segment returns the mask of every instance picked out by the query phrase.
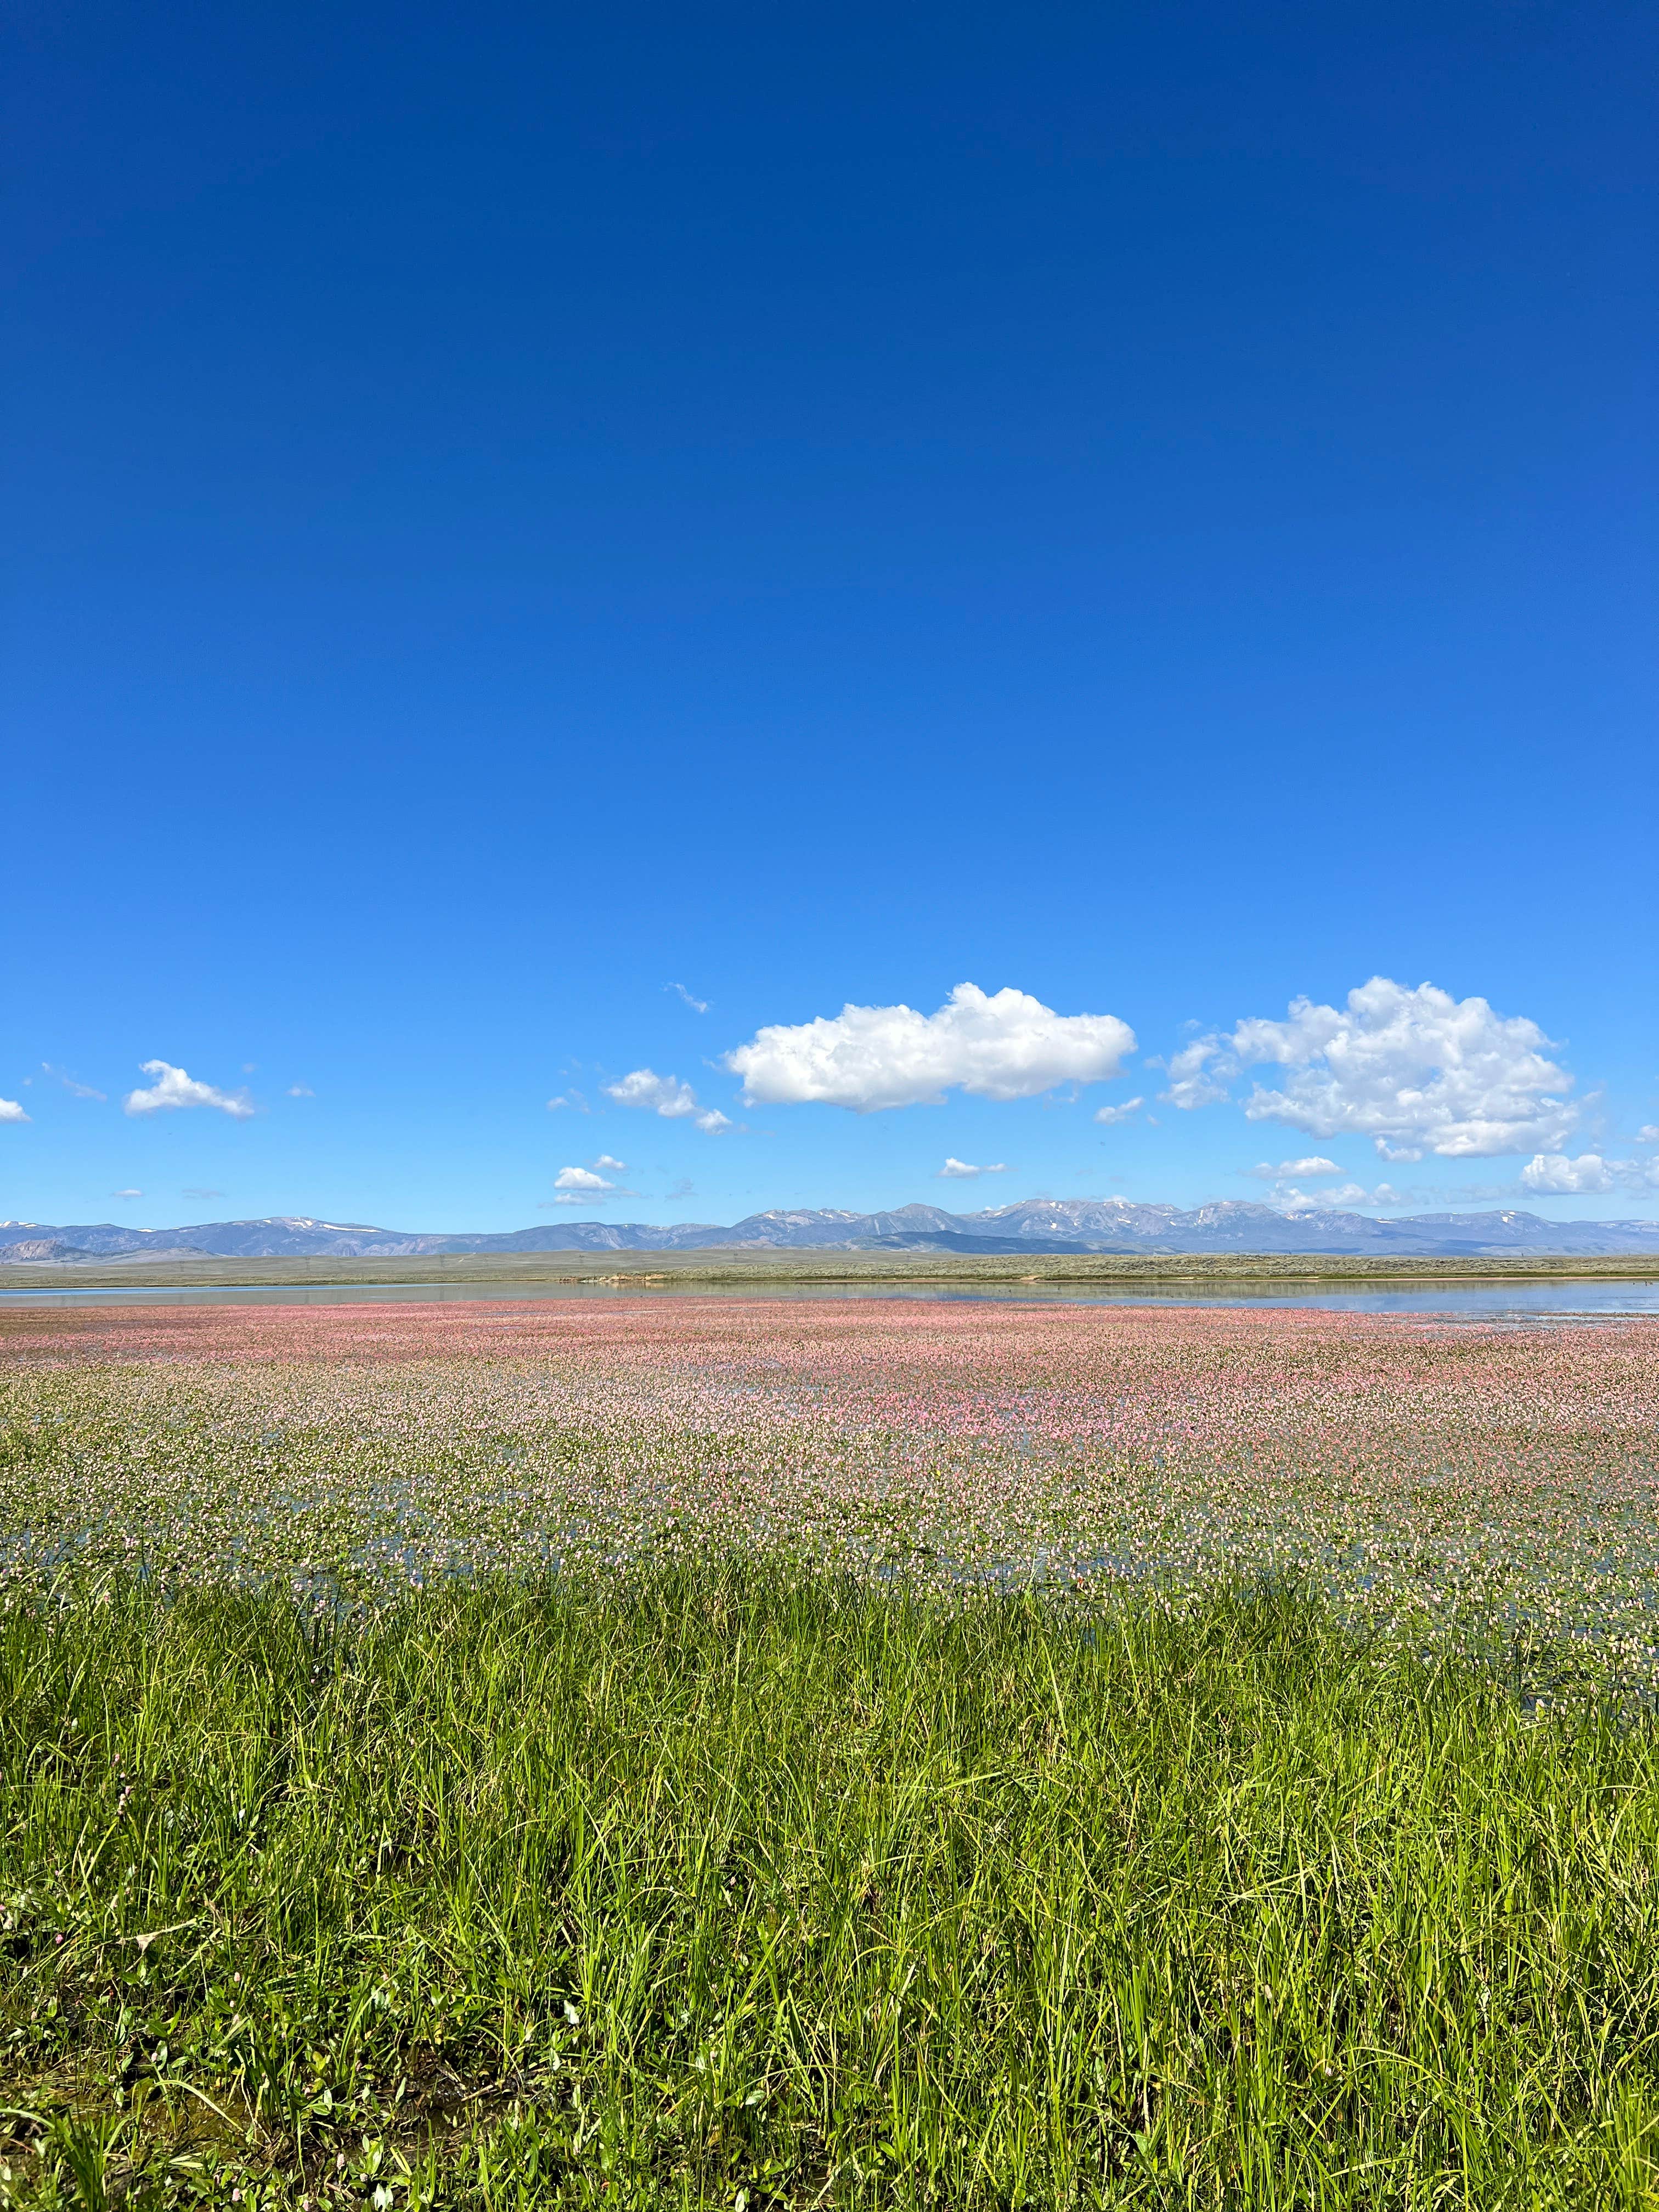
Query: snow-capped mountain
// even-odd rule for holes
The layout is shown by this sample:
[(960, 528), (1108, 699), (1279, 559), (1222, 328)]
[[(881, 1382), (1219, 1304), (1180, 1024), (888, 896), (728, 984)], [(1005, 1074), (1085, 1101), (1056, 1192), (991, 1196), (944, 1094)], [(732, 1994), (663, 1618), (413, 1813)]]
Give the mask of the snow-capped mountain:
[(1342, 1211), (1311, 1209), (1286, 1213), (1258, 1203), (1223, 1200), (1194, 1208), (1110, 1200), (1030, 1200), (962, 1216), (921, 1203), (884, 1212), (773, 1209), (727, 1225), (560, 1221), (504, 1233), (403, 1233), (365, 1224), (290, 1216), (143, 1231), (117, 1224), (0, 1224), (0, 1261), (67, 1261), (94, 1258), (210, 1255), (253, 1259), (287, 1256), (397, 1257), (466, 1254), (672, 1250), (709, 1248), (829, 1249), (994, 1253), (1261, 1254), (1498, 1256), (1526, 1253), (1574, 1256), (1650, 1255), (1659, 1263), (1659, 1221), (1553, 1222), (1526, 1212), (1444, 1212), (1384, 1221)]

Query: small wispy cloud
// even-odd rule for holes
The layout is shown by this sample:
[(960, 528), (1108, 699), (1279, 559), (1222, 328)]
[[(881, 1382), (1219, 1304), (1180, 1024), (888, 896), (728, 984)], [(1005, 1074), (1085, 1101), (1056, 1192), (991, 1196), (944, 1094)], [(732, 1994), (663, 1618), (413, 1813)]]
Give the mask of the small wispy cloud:
[(665, 990), (677, 994), (687, 1006), (699, 1014), (706, 1014), (709, 1010), (709, 1002), (697, 998), (681, 982), (669, 982), (664, 987)]
[(984, 1174), (997, 1174), (1007, 1171), (1006, 1164), (1000, 1163), (979, 1164), (965, 1162), (948, 1155), (942, 1167), (936, 1171), (936, 1177), (945, 1179), (971, 1179)]
[(130, 1091), (124, 1103), (124, 1111), (135, 1116), (156, 1111), (198, 1108), (212, 1108), (236, 1119), (252, 1118), (255, 1110), (245, 1092), (230, 1093), (189, 1077), (185, 1070), (158, 1059), (142, 1063), (142, 1072), (155, 1079), (151, 1086)]
[(203, 1187), (189, 1187), (182, 1189), (181, 1195), (185, 1199), (194, 1200), (204, 1200), (220, 1199), (227, 1195), (223, 1191), (216, 1188)]
[(312, 1098), (316, 1095), (311, 1086), (302, 1083), (296, 1083), (288, 1087), (286, 1096), (296, 1098)]
[(552, 1200), (538, 1201), (538, 1210), (547, 1210), (553, 1206), (590, 1206), (604, 1204), (614, 1197), (635, 1197), (639, 1194), (623, 1186), (618, 1186), (579, 1169), (565, 1169), (554, 1179), (557, 1194)]
[(582, 1091), (572, 1088), (565, 1093), (555, 1095), (547, 1101), (547, 1111), (568, 1109), (586, 1114), (591, 1110)]
[(625, 1163), (603, 1152), (590, 1164), (596, 1170), (621, 1173), (628, 1172)]
[(1322, 1156), (1316, 1155), (1283, 1161), (1277, 1164), (1260, 1163), (1247, 1171), (1254, 1177), (1277, 1182), (1293, 1178), (1339, 1174), (1343, 1172), (1338, 1164)]
[(695, 1127), (707, 1133), (717, 1133), (732, 1127), (729, 1118), (718, 1109), (700, 1108), (693, 1086), (672, 1075), (661, 1076), (647, 1067), (634, 1070), (612, 1085), (605, 1086), (605, 1095), (621, 1106), (653, 1112), (666, 1119), (690, 1118)]
[(1145, 1099), (1138, 1097), (1117, 1105), (1102, 1106), (1092, 1117), (1098, 1125), (1112, 1126), (1122, 1123), (1131, 1119), (1145, 1104)]
[(1408, 1194), (1401, 1193), (1385, 1181), (1370, 1188), (1352, 1180), (1340, 1187), (1312, 1194), (1302, 1192), (1291, 1184), (1281, 1185), (1273, 1193), (1273, 1201), (1291, 1213), (1359, 1206), (1395, 1207), (1411, 1202)]
[(43, 1072), (57, 1079), (74, 1097), (104, 1103), (107, 1097), (104, 1092), (76, 1079), (65, 1071), (49, 1063), (42, 1063)]
[(1313, 1154), (1274, 1163), (1262, 1162), (1244, 1171), (1273, 1185), (1266, 1198), (1268, 1203), (1291, 1214), (1355, 1207), (1392, 1208), (1413, 1202), (1412, 1194), (1403, 1194), (1385, 1181), (1370, 1188), (1352, 1177), (1337, 1186), (1310, 1193), (1297, 1187), (1301, 1180), (1344, 1176), (1348, 1172), (1326, 1156)]
[(614, 1084), (605, 1086), (606, 1095), (621, 1106), (653, 1112), (665, 1118), (679, 1118), (692, 1115), (698, 1107), (694, 1088), (673, 1076), (660, 1076), (647, 1066), (631, 1072)]
[(140, 1199), (143, 1196), (143, 1190), (137, 1188), (131, 1188), (115, 1190), (110, 1194), (115, 1199), (130, 1201)]
[(31, 1118), (24, 1109), (20, 1102), (0, 1097), (0, 1122), (22, 1123), (29, 1121)]

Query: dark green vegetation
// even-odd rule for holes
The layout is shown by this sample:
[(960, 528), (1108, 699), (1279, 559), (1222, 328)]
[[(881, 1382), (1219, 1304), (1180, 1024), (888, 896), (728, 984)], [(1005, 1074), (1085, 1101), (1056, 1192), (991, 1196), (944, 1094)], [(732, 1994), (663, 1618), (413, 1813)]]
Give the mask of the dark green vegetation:
[(1285, 1285), (1347, 1284), (1408, 1288), (1489, 1281), (1651, 1281), (1656, 1271), (1652, 1256), (1579, 1257), (1531, 1255), (1467, 1258), (1286, 1255), (1115, 1255), (1108, 1254), (994, 1255), (708, 1248), (681, 1252), (579, 1252), (386, 1258), (228, 1258), (206, 1255), (54, 1263), (0, 1263), (0, 1289), (13, 1291), (381, 1285), (481, 1285), (526, 1284), (711, 1288), (950, 1283), (975, 1287), (1078, 1285), (1212, 1287), (1260, 1281)]
[(49, 2204), (242, 2203), (679, 2206), (1627, 2206), (1653, 2203), (1659, 2163), (1659, 1759), (1646, 1721), (1530, 1711), (1512, 1683), (1355, 1646), (1314, 1602), (1272, 1587), (1093, 1614), (1028, 1597), (931, 1599), (720, 1562), (592, 1583), (453, 1584), (337, 1627), (271, 1595), (208, 1591), (168, 1607), (118, 1583), (52, 1604), (16, 1593), (0, 1622), (0, 1881), (7, 2202)]

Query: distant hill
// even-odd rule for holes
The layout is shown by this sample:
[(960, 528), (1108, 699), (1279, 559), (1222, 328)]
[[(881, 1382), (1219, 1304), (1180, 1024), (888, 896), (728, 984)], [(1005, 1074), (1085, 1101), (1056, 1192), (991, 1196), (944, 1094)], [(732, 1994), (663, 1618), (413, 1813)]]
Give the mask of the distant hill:
[(1522, 1253), (1571, 1256), (1651, 1255), (1659, 1264), (1659, 1221), (1552, 1222), (1527, 1212), (1443, 1212), (1383, 1221), (1349, 1212), (1311, 1209), (1287, 1214), (1256, 1202), (1223, 1200), (1191, 1209), (1110, 1200), (1025, 1200), (963, 1216), (921, 1204), (870, 1214), (836, 1210), (773, 1210), (753, 1214), (731, 1226), (562, 1221), (507, 1232), (467, 1234), (414, 1233), (292, 1216), (143, 1231), (108, 1223), (62, 1226), (26, 1222), (0, 1223), (0, 1260), (72, 1264), (80, 1258), (145, 1258), (201, 1254), (252, 1259), (287, 1256), (393, 1257), (517, 1252), (676, 1250), (704, 1248), (841, 1249), (1000, 1254), (1092, 1252), (1124, 1255), (1283, 1254), (1498, 1257)]

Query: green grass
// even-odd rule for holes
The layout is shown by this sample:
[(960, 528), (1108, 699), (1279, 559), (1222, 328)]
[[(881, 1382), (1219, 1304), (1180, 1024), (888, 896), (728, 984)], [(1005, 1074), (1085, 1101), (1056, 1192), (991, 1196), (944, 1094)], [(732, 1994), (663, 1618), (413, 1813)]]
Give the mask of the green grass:
[(8, 2110), (0, 2201), (48, 2204), (242, 2203), (676, 2206), (1619, 2206), (1659, 2203), (1659, 1761), (1650, 1725), (1603, 1711), (1528, 1714), (1505, 1683), (1361, 1650), (1294, 1590), (1259, 1589), (1089, 1615), (1033, 1598), (918, 1598), (720, 1562), (604, 1581), (448, 1586), (336, 1629), (273, 1597), (210, 1591), (166, 1606), (124, 1584), (0, 1614), (0, 2101)]
[(1320, 1283), (1370, 1290), (1540, 1281), (1652, 1281), (1659, 1273), (1656, 1255), (1571, 1255), (1522, 1253), (1480, 1256), (1285, 1254), (1157, 1255), (1034, 1252), (992, 1255), (750, 1247), (661, 1251), (586, 1251), (349, 1258), (335, 1256), (253, 1258), (185, 1254), (155, 1259), (112, 1256), (64, 1262), (7, 1262), (0, 1247), (0, 1290), (21, 1292), (252, 1286), (291, 1287), (363, 1285), (648, 1286), (702, 1289), (871, 1286), (930, 1283), (1028, 1292), (1041, 1285), (1158, 1289), (1174, 1282), (1194, 1290), (1259, 1281), (1279, 1286)]

